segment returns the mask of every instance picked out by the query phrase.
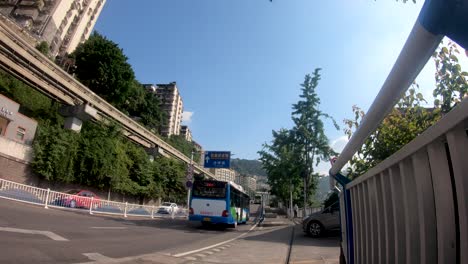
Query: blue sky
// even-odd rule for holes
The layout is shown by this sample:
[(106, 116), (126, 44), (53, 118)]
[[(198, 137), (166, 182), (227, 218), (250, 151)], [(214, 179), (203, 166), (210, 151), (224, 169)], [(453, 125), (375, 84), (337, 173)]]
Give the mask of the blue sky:
[[(234, 158), (256, 159), (263, 143), (271, 141), (271, 131), (291, 127), (291, 105), (299, 100), (300, 86), (306, 73), (310, 73), (317, 67), (323, 68), (318, 93), (321, 99), (321, 109), (335, 118), (341, 126), (344, 118), (352, 116), (351, 107), (354, 103), (367, 110), (387, 76), (409, 33), (422, 5), (422, 0), (415, 4), (411, 2), (405, 4), (391, 0), (333, 0), (321, 1), (299, 0), (275, 0), (272, 4), (267, 0), (155, 0), (121, 1), (109, 0), (106, 4), (94, 29), (117, 43), (123, 49), (134, 69), (138, 80), (143, 83), (165, 83), (176, 81), (183, 98), (187, 121), (195, 140), (207, 150), (229, 150), (235, 154)], [(434, 85), (434, 61), (430, 61), (418, 80), (425, 93), (429, 97)], [(345, 142), (343, 131), (334, 129), (331, 123), (327, 123), (326, 131), (331, 143), (339, 150)]]

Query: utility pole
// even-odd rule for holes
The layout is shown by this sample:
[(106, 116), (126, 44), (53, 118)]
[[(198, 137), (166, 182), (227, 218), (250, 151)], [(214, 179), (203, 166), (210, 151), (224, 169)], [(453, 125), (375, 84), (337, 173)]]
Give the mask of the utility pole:
[[(188, 171), (187, 180), (187, 182), (193, 180), (193, 158), (194, 152), (192, 149), (190, 163)], [(187, 210), (189, 210), (190, 204), (190, 197), (191, 187), (187, 186)]]
[(292, 192), (293, 188), (292, 183), (290, 178), (290, 211), (289, 209), (290, 213), (290, 217), (293, 218), (294, 218), (293, 200), (293, 197)]

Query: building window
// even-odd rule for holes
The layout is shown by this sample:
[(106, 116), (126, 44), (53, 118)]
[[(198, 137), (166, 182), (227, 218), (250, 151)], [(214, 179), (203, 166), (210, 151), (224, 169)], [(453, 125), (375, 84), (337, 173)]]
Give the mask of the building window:
[(24, 128), (20, 127), (18, 127), (16, 135), (16, 139), (19, 140), (24, 141), (25, 133), (26, 135), (26, 130)]

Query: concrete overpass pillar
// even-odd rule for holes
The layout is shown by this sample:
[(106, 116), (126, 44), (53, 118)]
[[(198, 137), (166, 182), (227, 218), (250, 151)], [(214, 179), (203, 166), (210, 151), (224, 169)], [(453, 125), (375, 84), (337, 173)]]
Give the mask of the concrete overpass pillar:
[(65, 129), (69, 129), (78, 132), (80, 132), (82, 125), (83, 121), (86, 121), (97, 118), (97, 110), (86, 103), (81, 105), (71, 106), (65, 106), (60, 109), (60, 114), (66, 117), (64, 127)]

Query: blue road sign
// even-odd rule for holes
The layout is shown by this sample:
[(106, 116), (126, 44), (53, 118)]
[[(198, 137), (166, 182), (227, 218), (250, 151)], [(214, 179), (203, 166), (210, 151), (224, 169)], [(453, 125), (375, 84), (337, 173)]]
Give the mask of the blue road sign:
[(231, 153), (228, 151), (207, 151), (205, 152), (204, 161), (204, 167), (207, 168), (230, 168), (230, 159)]
[(187, 182), (186, 180), (186, 186), (187, 188), (191, 188), (193, 185), (192, 181), (188, 180)]

